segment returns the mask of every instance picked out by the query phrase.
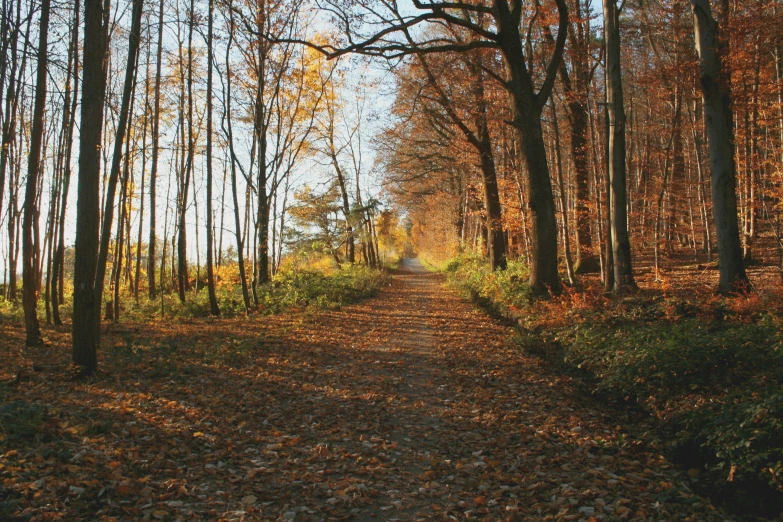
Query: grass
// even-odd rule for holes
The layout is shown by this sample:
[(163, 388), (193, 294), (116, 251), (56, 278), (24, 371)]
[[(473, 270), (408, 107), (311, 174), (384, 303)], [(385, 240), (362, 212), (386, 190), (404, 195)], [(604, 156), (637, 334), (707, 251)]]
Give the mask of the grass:
[(673, 459), (686, 467), (734, 510), (776, 517), (783, 508), (783, 313), (780, 295), (721, 297), (710, 294), (683, 296), (643, 293), (621, 298), (608, 297), (599, 290), (566, 291), (560, 296), (544, 300), (533, 300), (526, 283), (528, 269), (518, 261), (511, 262), (508, 271), (493, 273), (481, 258), (469, 256), (455, 259), (444, 268), (452, 285), (492, 312), (518, 324), (520, 347), (543, 356), (565, 371), (580, 377), (606, 402), (622, 408), (642, 410), (656, 420), (665, 448)]

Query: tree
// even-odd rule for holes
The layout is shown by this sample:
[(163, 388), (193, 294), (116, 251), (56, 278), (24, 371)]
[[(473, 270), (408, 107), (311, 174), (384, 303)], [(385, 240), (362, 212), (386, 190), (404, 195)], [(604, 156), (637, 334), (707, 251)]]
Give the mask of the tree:
[[(734, 155), (733, 128), (733, 116), (731, 108), (731, 84), (724, 71), (722, 55), (726, 50), (718, 21), (713, 17), (710, 0), (690, 0), (693, 11), (695, 40), (699, 56), (700, 82), (704, 103), (711, 172), (713, 207), (717, 235), (720, 273), (719, 292), (732, 292), (749, 289), (749, 281), (745, 270), (739, 233), (736, 192), (736, 165)], [(724, 11), (729, 6), (724, 1)]]
[(603, 0), (606, 49), (606, 100), (608, 116), (608, 165), (610, 192), (611, 253), (614, 272), (614, 292), (620, 292), (636, 288), (632, 268), (631, 249), (627, 223), (626, 152), (626, 117), (624, 105), (621, 63), (621, 49), (619, 19), (620, 11), (615, 0)]
[(208, 32), (206, 41), (208, 54), (207, 59), (207, 129), (206, 146), (207, 196), (206, 220), (207, 236), (207, 262), (208, 292), (210, 307), (210, 313), (215, 316), (220, 314), (216, 296), (213, 263), (213, 229), (212, 196), (213, 175), (212, 171), (213, 111), (212, 93), (213, 77), (213, 0), (208, 0), (209, 4), (208, 11)]
[(195, 1), (191, 0), (188, 15), (187, 66), (187, 81), (182, 77), (182, 82), (187, 84), (187, 130), (186, 157), (178, 192), (179, 196), (178, 203), (177, 272), (177, 285), (180, 302), (185, 303), (189, 282), (187, 256), (187, 228), (186, 223), (187, 203), (191, 180), (195, 151), (193, 105), (193, 71), (194, 67), (193, 52), (193, 32), (195, 24)]
[(156, 189), (158, 173), (159, 153), (161, 105), (161, 88), (163, 45), (163, 26), (164, 0), (160, 0), (159, 9), (156, 71), (154, 93), (154, 112), (152, 124), (152, 152), (150, 178), (150, 190), (149, 195), (150, 207), (149, 211), (150, 217), (150, 225), (148, 245), (147, 271), (149, 296), (150, 300), (154, 300), (156, 296), (155, 274), (156, 266), (156, 234), (155, 230), (156, 222)]
[(229, 151), (231, 166), (231, 180), (232, 196), (234, 207), (235, 226), (234, 228), (236, 240), (238, 269), (240, 278), (245, 314), (249, 313), (250, 302), (245, 267), (244, 250), (237, 185), (237, 173), (238, 159), (234, 147), (232, 108), (232, 76), (230, 55), (234, 39), (235, 29), (234, 13), (231, 0), (229, 0), (229, 17), (228, 40), (225, 59), (225, 77), (223, 97), (224, 104), (223, 121), (226, 125), (224, 131)]
[(78, 53), (79, 35), (79, 23), (81, 12), (81, 0), (75, 0), (73, 22), (71, 29), (71, 39), (68, 51), (68, 68), (65, 89), (63, 116), (63, 124), (66, 128), (62, 133), (64, 141), (61, 153), (62, 182), (60, 211), (57, 234), (57, 244), (53, 258), (50, 277), (53, 320), (56, 325), (61, 325), (62, 321), (60, 316), (59, 305), (63, 297), (64, 262), (65, 246), (65, 220), (72, 168), (73, 133), (75, 126), (75, 118), (78, 99), (79, 79)]
[(39, 38), (35, 96), (30, 147), (28, 159), (27, 179), (23, 211), (23, 302), (26, 332), (26, 346), (35, 346), (42, 343), (40, 328), (37, 316), (37, 299), (38, 275), (36, 267), (40, 251), (35, 248), (33, 227), (37, 228), (39, 211), (37, 203), (38, 187), (41, 176), (41, 154), (44, 126), (44, 116), (46, 107), (48, 52), (48, 38), (50, 11), (50, 0), (41, 0), (41, 16), (39, 28)]
[[(524, 27), (525, 2), (510, 3), (506, 0), (494, 0), (487, 5), (462, 2), (424, 2), (412, 0), (417, 14), (405, 15), (394, 2), (378, 7), (368, 1), (352, 3), (349, 8), (342, 2), (327, 0), (327, 4), (345, 26), (347, 44), (343, 46), (331, 45), (324, 46), (300, 41), (334, 57), (349, 53), (359, 53), (391, 59), (418, 53), (442, 53), (465, 52), (481, 48), (499, 50), (505, 66), (504, 74), (492, 76), (510, 93), (513, 112), (510, 122), (520, 131), (522, 156), (525, 164), (525, 185), (531, 225), (530, 288), (537, 295), (559, 291), (557, 225), (554, 199), (541, 120), (542, 112), (551, 93), (561, 63), (568, 30), (568, 8), (565, 0), (556, 0), (558, 33), (546, 64), (540, 75), (532, 69), (533, 57), (528, 55), (524, 46), (532, 47), (531, 34)], [(422, 30), (423, 38), (413, 44), (393, 37), (416, 27), (432, 25), (458, 26), (476, 37), (466, 42), (442, 37), (440, 33), (431, 38)], [(383, 27), (370, 34), (361, 34), (362, 27)], [(351, 20), (364, 20), (364, 24), (351, 25)], [(537, 88), (537, 77), (544, 77)], [(534, 22), (540, 13), (536, 14), (530, 22)]]
[(72, 348), (73, 362), (90, 374), (97, 369), (97, 349), (100, 338), (100, 316), (101, 296), (96, 294), (95, 288), (98, 259), (100, 180), (100, 154), (102, 138), (106, 77), (106, 65), (108, 38), (107, 31), (108, 14), (101, 0), (85, 0), (84, 18), (85, 22), (83, 53), (83, 81), (79, 143), (79, 169), (75, 252), (73, 329)]
[[(590, 223), (589, 164), (589, 127), (588, 102), (589, 87), (595, 68), (590, 66), (590, 50), (589, 41), (590, 37), (589, 2), (583, 7), (583, 0), (573, 0), (570, 5), (571, 23), (569, 33), (569, 45), (565, 55), (570, 59), (570, 63), (562, 62), (559, 71), (566, 104), (568, 120), (571, 130), (570, 151), (576, 186), (576, 232), (577, 238), (576, 261), (574, 269), (577, 273), (586, 273), (598, 271), (598, 262), (594, 252)], [(553, 37), (548, 32), (548, 40), (553, 41)]]

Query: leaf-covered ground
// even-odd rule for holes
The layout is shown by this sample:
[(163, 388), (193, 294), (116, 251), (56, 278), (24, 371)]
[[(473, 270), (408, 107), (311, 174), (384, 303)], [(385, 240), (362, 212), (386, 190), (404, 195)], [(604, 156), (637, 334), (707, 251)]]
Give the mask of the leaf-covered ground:
[(728, 518), (688, 488), (693, 479), (658, 456), (639, 449), (620, 423), (536, 360), (514, 348), (511, 332), (441, 286), (440, 276), (426, 273), (413, 261), (376, 297), (337, 311), (243, 319), (123, 325), (106, 330), (99, 375), (90, 380), (76, 379), (68, 368), (68, 329), (47, 331), (52, 343), (45, 353), (21, 353), (21, 327), (5, 325), (0, 396), (0, 520), (724, 520)]

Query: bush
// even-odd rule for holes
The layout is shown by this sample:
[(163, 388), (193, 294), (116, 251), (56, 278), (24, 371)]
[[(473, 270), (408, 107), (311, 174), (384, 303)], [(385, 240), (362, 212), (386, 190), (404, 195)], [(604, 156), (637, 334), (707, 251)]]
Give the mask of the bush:
[(362, 265), (346, 265), (341, 269), (328, 272), (309, 270), (291, 270), (281, 271), (273, 277), (272, 282), (261, 289), (261, 309), (266, 313), (276, 313), (292, 309), (318, 308), (322, 309), (337, 308), (365, 297), (375, 295), (387, 278), (382, 272)]
[(702, 408), (684, 414), (677, 420), (682, 429), (678, 434), (680, 441), (699, 440), (711, 468), (720, 479), (738, 483), (763, 481), (779, 491), (783, 491), (781, 480), (783, 476), (783, 389), (778, 383), (757, 389), (750, 383), (719, 401), (709, 403)]
[(492, 272), (486, 260), (473, 254), (469, 254), (455, 259), (446, 264), (444, 270), (448, 275), (450, 281), (457, 289), (469, 294), (472, 299), (480, 301), (486, 306), (507, 317), (515, 318), (532, 303), (532, 295), (527, 284), (527, 280), (529, 273), (527, 266), (519, 260), (509, 261), (508, 270)]

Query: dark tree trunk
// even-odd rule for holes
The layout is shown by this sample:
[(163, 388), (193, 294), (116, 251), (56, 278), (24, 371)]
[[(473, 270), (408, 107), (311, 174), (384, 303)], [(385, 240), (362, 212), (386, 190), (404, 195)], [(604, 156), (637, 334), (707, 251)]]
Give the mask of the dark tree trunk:
[(24, 43), (21, 55), (21, 65), (18, 64), (18, 56), (17, 42), (20, 38), (21, 16), (21, 2), (18, 2), (16, 12), (16, 29), (12, 35), (11, 50), (11, 70), (6, 98), (6, 116), (3, 123), (3, 131), (2, 148), (0, 152), (0, 201), (2, 203), (6, 174), (10, 163), (8, 215), (8, 227), (9, 247), (8, 251), (9, 263), (9, 283), (7, 297), (9, 301), (17, 302), (17, 269), (19, 239), (17, 202), (18, 194), (19, 164), (13, 161), (11, 156), (15, 149), (16, 129), (18, 113), (18, 104), (24, 83), (22, 79), (25, 72), (29, 45), (30, 29), (33, 17), (31, 12), (27, 19), (27, 24), (23, 39)]
[(185, 303), (186, 297), (186, 292), (189, 288), (186, 240), (187, 242), (186, 225), (187, 201), (194, 156), (193, 113), (193, 31), (195, 23), (194, 0), (190, 1), (188, 40), (187, 48), (188, 52), (187, 93), (188, 100), (187, 119), (188, 130), (187, 145), (187, 154), (185, 165), (184, 177), (180, 191), (177, 254), (177, 269), (178, 293), (180, 302)]
[[(123, 155), (122, 150), (129, 127), (131, 101), (135, 85), (137, 58), (139, 49), (143, 0), (134, 0), (131, 27), (122, 98), (115, 140), (110, 173), (108, 178), (104, 211), (95, 281), (96, 300), (99, 306), (102, 299), (106, 268), (111, 240), (114, 209), (114, 203)], [(101, 319), (98, 311), (97, 323)], [(119, 227), (125, 224), (120, 220)]]
[(557, 226), (554, 199), (541, 121), (541, 113), (554, 85), (555, 75), (560, 66), (568, 24), (568, 10), (564, 0), (557, 0), (559, 16), (559, 31), (544, 83), (537, 94), (526, 63), (516, 12), (512, 13), (505, 2), (495, 4), (503, 8), (498, 17), (498, 42), (510, 75), (507, 85), (513, 101), (513, 124), (520, 131), (523, 156), (526, 168), (525, 187), (532, 234), (530, 252), (530, 271), (529, 284), (533, 293), (539, 295), (561, 291), (561, 285), (557, 268), (558, 256)]
[[(257, 81), (255, 107), (254, 131), (257, 147), (256, 153), (257, 169), (256, 182), (257, 198), (256, 231), (254, 237), (256, 242), (255, 249), (256, 262), (253, 283), (253, 294), (255, 303), (258, 304), (257, 286), (266, 284), (269, 280), (269, 197), (267, 189), (268, 176), (267, 167), (267, 116), (265, 104), (266, 88), (266, 67), (268, 47), (266, 41), (259, 37), (257, 55)], [(257, 11), (256, 24), (258, 34), (264, 34), (267, 21), (266, 17), (265, 2), (261, 1)]]
[(257, 205), (258, 203), (257, 223), (258, 231), (257, 235), (258, 241), (258, 252), (256, 284), (263, 285), (269, 282), (269, 227), (270, 215), (269, 196), (267, 190), (267, 172), (265, 163), (266, 149), (266, 137), (263, 135), (259, 149), (259, 160), (258, 186), (257, 185), (258, 196)]
[(73, 362), (91, 374), (97, 367), (97, 348), (99, 343), (100, 297), (95, 291), (99, 234), (99, 218), (101, 150), (106, 77), (106, 50), (108, 42), (104, 25), (104, 7), (101, 0), (85, 0), (85, 22), (83, 54), (83, 82), (81, 112), (79, 169), (74, 278), (73, 343), (72, 350)]
[[(28, 21), (24, 37), (20, 36), (21, 22), (21, 2), (16, 2), (15, 26), (10, 35), (10, 53), (11, 67), (8, 76), (8, 86), (6, 91), (2, 138), (2, 147), (0, 151), (0, 204), (2, 204), (6, 179), (6, 175), (11, 147), (16, 135), (17, 108), (22, 82), (22, 75), (25, 69), (32, 16), (28, 16)], [(18, 62), (18, 43), (21, 39), (24, 43), (22, 54), (21, 68)], [(9, 226), (13, 220), (9, 214)], [(9, 250), (9, 258), (12, 257)]]
[[(590, 59), (588, 40), (590, 33), (589, 21), (583, 15), (581, 0), (572, 0), (572, 18), (569, 35), (571, 63), (569, 68), (564, 61), (560, 64), (559, 73), (566, 100), (567, 113), (571, 131), (570, 153), (573, 164), (576, 189), (576, 260), (574, 266), (575, 273), (588, 273), (600, 271), (600, 262), (594, 251), (590, 223), (591, 219), (589, 186), (590, 168), (588, 160), (588, 131), (589, 127), (588, 106), (589, 85), (592, 74), (589, 63)], [(554, 38), (547, 29), (546, 35), (549, 41), (554, 43)]]
[[(65, 245), (65, 224), (66, 210), (70, 184), (73, 135), (79, 88), (78, 45), (79, 40), (80, 0), (76, 0), (74, 4), (74, 17), (68, 62), (69, 75), (66, 81), (63, 122), (67, 127), (65, 134), (65, 151), (63, 159), (63, 173), (61, 201), (59, 222), (58, 239), (53, 261), (51, 283), (53, 324), (62, 325), (59, 309), (59, 305), (62, 299), (62, 280)], [(71, 85), (73, 85), (73, 93), (71, 93)]]
[(147, 50), (144, 87), (144, 105), (142, 129), (142, 138), (141, 157), (142, 161), (141, 170), (140, 196), (139, 198), (138, 229), (136, 245), (135, 274), (133, 280), (133, 292), (135, 301), (138, 305), (139, 299), (139, 292), (141, 272), (141, 258), (143, 235), (144, 211), (144, 198), (147, 150), (147, 137), (149, 106), (149, 77), (150, 51), (150, 46), (147, 46)]
[(562, 214), (563, 232), (563, 241), (566, 269), (569, 284), (573, 285), (576, 281), (572, 260), (569, 236), (570, 236), (569, 217), (568, 207), (563, 174), (560, 134), (557, 111), (554, 96), (550, 97), (552, 113), (553, 128), (555, 139), (554, 147), (555, 151), (557, 179), (558, 184), (559, 200)]
[(476, 143), (479, 154), (484, 188), (485, 204), (487, 215), (487, 244), (492, 270), (505, 270), (507, 266), (506, 238), (502, 220), (502, 209), (498, 184), (496, 167), (493, 149), (487, 118), (488, 109), (484, 89), (484, 79), (480, 61), (472, 72), (476, 75), (474, 94), (477, 112), (476, 121)]
[(37, 278), (36, 264), (39, 254), (34, 243), (34, 228), (38, 228), (38, 216), (39, 210), (37, 204), (38, 186), (41, 176), (41, 154), (44, 126), (44, 117), (47, 91), (48, 39), (50, 0), (42, 0), (39, 33), (38, 58), (34, 107), (28, 158), (27, 179), (23, 212), (23, 303), (26, 333), (26, 346), (40, 345), (42, 341), (37, 313)]

